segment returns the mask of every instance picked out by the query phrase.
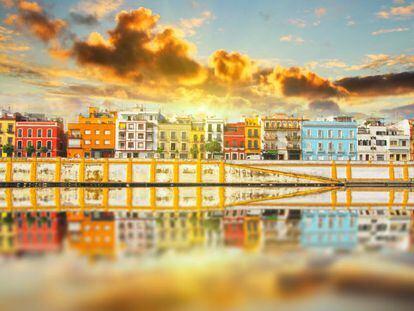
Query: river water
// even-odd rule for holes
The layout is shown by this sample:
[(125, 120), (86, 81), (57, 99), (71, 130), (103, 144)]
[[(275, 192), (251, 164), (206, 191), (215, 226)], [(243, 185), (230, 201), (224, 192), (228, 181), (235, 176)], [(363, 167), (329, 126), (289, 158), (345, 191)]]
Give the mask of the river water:
[[(414, 221), (409, 190), (354, 189), (352, 193), (343, 189), (331, 189), (304, 194), (303, 189), (278, 191), (279, 197), (269, 190), (241, 188), (224, 190), (226, 204), (205, 206), (140, 207), (122, 206), (123, 202), (114, 208), (106, 206), (64, 206), (44, 208), (40, 205), (19, 207), (17, 203), (20, 189), (13, 189), (14, 208), (2, 208), (0, 233), (1, 260), (0, 277), (0, 309), (5, 310), (182, 310), (272, 310), (279, 307), (288, 310), (346, 310), (352, 309), (377, 310), (414, 310)], [(220, 192), (207, 192), (213, 202), (219, 201)], [(168, 191), (163, 192), (164, 200), (169, 201)], [(179, 193), (188, 193), (186, 189), (178, 189)]]

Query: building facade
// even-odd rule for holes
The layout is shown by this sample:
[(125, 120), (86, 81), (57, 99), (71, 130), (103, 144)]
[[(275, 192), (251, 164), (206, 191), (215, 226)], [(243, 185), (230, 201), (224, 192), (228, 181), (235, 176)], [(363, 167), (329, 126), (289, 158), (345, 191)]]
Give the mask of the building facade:
[(224, 158), (227, 160), (245, 160), (245, 126), (244, 122), (238, 122), (236, 123), (226, 123), (224, 131)]
[(363, 124), (358, 127), (358, 152), (359, 160), (364, 161), (404, 161), (409, 160), (410, 154), (410, 136), (404, 134), (404, 130), (395, 125), (385, 125), (384, 120), (380, 118), (371, 118), (364, 121)]
[(262, 136), (263, 154), (265, 158), (281, 160), (301, 160), (300, 132), (301, 130), (301, 125), (304, 120), (301, 118), (294, 118), (281, 114), (262, 118)]
[[(15, 142), (16, 140), (15, 155), (18, 157), (28, 157), (32, 156), (43, 157), (61, 157), (66, 156), (66, 142), (62, 120), (56, 120), (52, 121), (46, 120), (34, 121), (20, 121), (16, 122), (16, 133)], [(34, 152), (27, 152), (31, 149)]]
[(159, 123), (158, 128), (158, 151), (160, 158), (165, 159), (187, 159), (191, 158), (191, 151), (190, 153), (191, 146), (190, 142), (191, 128), (191, 118), (178, 118), (173, 122), (163, 122)]
[(260, 121), (259, 117), (255, 117), (251, 118), (246, 117), (244, 120), (245, 122), (245, 150), (246, 158), (253, 156), (261, 156), (262, 151), (261, 146), (261, 128)]
[(124, 112), (120, 112), (116, 121), (116, 136), (115, 143), (116, 147), (115, 156), (117, 158), (153, 158), (157, 151), (158, 122), (163, 121), (162, 115), (158, 112), (145, 111), (143, 108), (138, 111)]
[(79, 115), (77, 123), (68, 123), (68, 131), (67, 156), (70, 158), (109, 158), (114, 156), (115, 148), (115, 126), (117, 114), (116, 112), (100, 112), (96, 107), (90, 107), (88, 111), (88, 116)]
[(224, 123), (225, 123), (223, 119), (208, 117), (205, 121), (205, 136), (206, 144), (214, 142), (216, 142), (220, 144), (221, 151), (219, 152), (211, 152), (207, 150), (206, 149), (205, 156), (206, 154), (206, 159), (212, 159), (215, 157), (222, 157), (218, 154), (222, 153), (223, 149), (224, 139)]
[(302, 123), (301, 138), (302, 160), (357, 160), (357, 123), (349, 117), (337, 117), (332, 120), (314, 121), (305, 121)]
[(404, 135), (408, 136), (410, 139), (409, 143), (410, 147), (410, 152), (409, 159), (410, 161), (414, 161), (414, 120), (412, 119), (406, 119), (397, 123), (396, 126), (398, 129), (402, 130)]
[(10, 145), (14, 147), (15, 149), (15, 133), (16, 121), (21, 121), (24, 119), (23, 118), (19, 113), (15, 113), (3, 112), (0, 118), (0, 140), (1, 156), (3, 157), (7, 157), (7, 153), (3, 152), (3, 145)]
[(192, 159), (196, 159), (199, 157), (204, 160), (205, 156), (205, 121), (203, 120), (198, 120), (196, 119), (191, 121), (191, 125), (190, 140), (191, 147), (190, 151)]

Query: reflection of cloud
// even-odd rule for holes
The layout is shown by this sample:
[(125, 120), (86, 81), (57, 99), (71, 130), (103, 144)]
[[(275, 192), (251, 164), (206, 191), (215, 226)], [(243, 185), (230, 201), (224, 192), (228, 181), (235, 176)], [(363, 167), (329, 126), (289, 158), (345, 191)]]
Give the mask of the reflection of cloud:
[(399, 27), (397, 28), (385, 29), (381, 29), (377, 31), (372, 32), (372, 35), (378, 35), (390, 33), (397, 32), (404, 32), (410, 30), (409, 28), (405, 27)]

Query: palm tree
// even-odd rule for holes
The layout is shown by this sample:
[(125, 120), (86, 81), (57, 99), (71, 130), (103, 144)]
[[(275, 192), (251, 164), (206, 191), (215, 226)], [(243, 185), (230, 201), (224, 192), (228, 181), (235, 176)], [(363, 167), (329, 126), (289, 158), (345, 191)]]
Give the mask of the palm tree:
[(35, 148), (31, 145), (28, 145), (26, 148), (26, 152), (28, 157), (31, 157), (34, 152), (35, 152)]
[(2, 146), (2, 152), (7, 154), (7, 157), (11, 157), (14, 151), (14, 149), (13, 145), (9, 144), (7, 144)]
[(44, 154), (45, 154), (50, 150), (45, 146), (41, 146), (39, 149), (40, 152)]

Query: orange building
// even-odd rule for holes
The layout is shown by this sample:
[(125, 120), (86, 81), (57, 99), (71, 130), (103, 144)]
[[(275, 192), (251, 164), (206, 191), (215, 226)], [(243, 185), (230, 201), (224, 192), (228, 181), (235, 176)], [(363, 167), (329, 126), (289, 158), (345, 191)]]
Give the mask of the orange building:
[(106, 158), (114, 156), (115, 142), (115, 125), (117, 116), (117, 112), (100, 112), (94, 107), (89, 107), (89, 116), (79, 115), (77, 123), (68, 123), (68, 137), (67, 156), (71, 158)]

